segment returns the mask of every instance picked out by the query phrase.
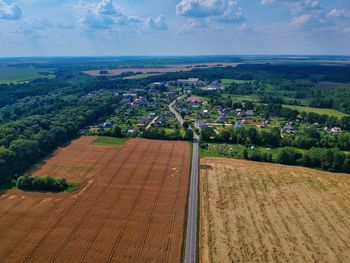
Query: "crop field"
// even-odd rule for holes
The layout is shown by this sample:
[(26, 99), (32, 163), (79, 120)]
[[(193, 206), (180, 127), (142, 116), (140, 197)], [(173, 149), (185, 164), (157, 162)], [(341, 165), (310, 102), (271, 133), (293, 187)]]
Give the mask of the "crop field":
[(201, 262), (338, 262), (350, 262), (350, 177), (345, 174), (332, 174), (311, 169), (220, 158), (202, 158), (201, 163), (200, 188), (201, 195), (200, 200), (200, 234)]
[(207, 63), (198, 65), (192, 64), (170, 65), (166, 67), (155, 67), (133, 68), (126, 68), (114, 69), (108, 70), (108, 74), (101, 74), (100, 70), (94, 70), (84, 71), (82, 72), (91, 76), (115, 76), (130, 72), (137, 73), (147, 74), (162, 73), (166, 73), (186, 71), (190, 71), (194, 69), (202, 69), (218, 67), (235, 67), (239, 64), (237, 63), (223, 63), (217, 62), (219, 63)]
[(0, 191), (0, 262), (180, 262), (182, 248), (190, 164), (190, 144), (183, 142), (171, 142), (134, 139), (120, 147), (100, 146), (92, 144), (96, 137), (83, 137), (68, 146), (57, 151), (52, 158), (36, 168), (35, 175), (46, 175), (63, 176), (71, 180), (87, 182), (78, 192), (56, 194), (23, 192), (18, 190)]
[(289, 108), (293, 110), (296, 110), (300, 112), (307, 112), (307, 113), (311, 112), (319, 114), (324, 114), (340, 118), (348, 115), (344, 113), (334, 109), (318, 108), (308, 107), (304, 106), (288, 105), (283, 105), (284, 107)]
[(32, 67), (12, 67), (0, 66), (0, 84), (15, 83), (22, 83), (30, 81), (39, 78), (48, 78), (50, 79), (55, 77), (55, 75), (51, 73), (53, 71), (50, 69), (43, 69)]

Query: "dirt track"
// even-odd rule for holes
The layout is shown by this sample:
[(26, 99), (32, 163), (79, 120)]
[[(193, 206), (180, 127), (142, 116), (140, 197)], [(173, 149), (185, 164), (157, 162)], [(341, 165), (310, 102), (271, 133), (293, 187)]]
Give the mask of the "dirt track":
[(89, 145), (93, 138), (85, 137), (62, 149), (36, 172), (37, 175), (49, 175), (64, 176), (72, 180), (89, 182), (81, 192), (73, 194), (34, 194), (11, 190), (0, 195), (0, 262), (180, 262), (183, 239), (183, 229), (189, 174), (190, 147), (188, 143), (139, 140), (131, 140), (123, 148), (114, 148)]
[(309, 262), (350, 262), (350, 175), (328, 173), (305, 168), (249, 162), (240, 160), (213, 158), (203, 158), (201, 162), (201, 229), (200, 234), (201, 262)]

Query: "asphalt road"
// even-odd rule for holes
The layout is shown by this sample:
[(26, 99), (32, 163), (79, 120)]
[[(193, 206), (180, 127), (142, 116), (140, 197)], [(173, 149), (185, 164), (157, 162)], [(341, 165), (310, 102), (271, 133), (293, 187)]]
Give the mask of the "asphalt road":
[[(193, 146), (193, 150), (191, 172), (190, 183), (188, 205), (187, 222), (186, 237), (185, 252), (184, 263), (193, 263), (197, 262), (197, 233), (198, 227), (197, 223), (198, 219), (198, 192), (199, 162), (199, 152), (198, 154), (199, 146), (199, 137), (194, 131)], [(176, 102), (176, 100), (169, 105), (169, 109), (175, 116), (181, 125), (182, 125), (184, 121), (182, 117), (173, 107)], [(178, 98), (179, 99), (183, 98), (183, 96)]]
[(190, 188), (188, 204), (187, 226), (186, 235), (186, 243), (184, 263), (192, 263), (197, 262), (197, 233), (198, 225), (197, 227), (198, 207), (198, 173), (199, 171), (198, 166), (199, 162), (198, 155), (198, 143), (196, 140), (193, 144), (193, 150), (192, 163), (190, 184)]
[(184, 122), (183, 118), (182, 117), (173, 107), (174, 103), (175, 105), (176, 100), (174, 101), (169, 105), (169, 109), (175, 116), (177, 120), (178, 120), (181, 125), (182, 126)]

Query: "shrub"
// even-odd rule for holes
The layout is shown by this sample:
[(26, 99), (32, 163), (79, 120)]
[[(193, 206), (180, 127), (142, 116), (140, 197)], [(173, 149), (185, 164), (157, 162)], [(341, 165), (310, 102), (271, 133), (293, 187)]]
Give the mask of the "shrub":
[(65, 191), (69, 186), (65, 179), (63, 178), (56, 178), (47, 176), (43, 177), (36, 177), (28, 175), (23, 175), (25, 176), (20, 176), (17, 180), (17, 186), (19, 189), (33, 191), (41, 191), (58, 192)]

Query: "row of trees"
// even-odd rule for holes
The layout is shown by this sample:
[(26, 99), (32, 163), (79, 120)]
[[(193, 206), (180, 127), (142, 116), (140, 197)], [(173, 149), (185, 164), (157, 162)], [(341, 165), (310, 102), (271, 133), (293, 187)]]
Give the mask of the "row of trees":
[(172, 131), (168, 131), (164, 128), (148, 128), (150, 129), (146, 129), (143, 133), (143, 137), (149, 139), (169, 140), (192, 140), (193, 136), (193, 131), (187, 128), (184, 135), (182, 134), (180, 129), (175, 129)]
[(258, 131), (255, 127), (237, 129), (231, 128), (222, 129), (217, 135), (211, 127), (204, 129), (201, 133), (201, 139), (206, 142), (232, 143), (246, 145), (254, 145), (266, 147), (282, 147), (291, 146), (303, 149), (309, 149), (313, 147), (326, 148), (334, 148), (336, 147), (346, 151), (350, 150), (350, 132), (345, 132), (337, 136), (333, 136), (327, 133), (320, 133), (314, 126), (307, 129), (298, 135), (281, 137), (279, 128), (266, 129)]

